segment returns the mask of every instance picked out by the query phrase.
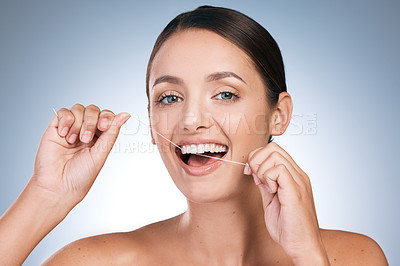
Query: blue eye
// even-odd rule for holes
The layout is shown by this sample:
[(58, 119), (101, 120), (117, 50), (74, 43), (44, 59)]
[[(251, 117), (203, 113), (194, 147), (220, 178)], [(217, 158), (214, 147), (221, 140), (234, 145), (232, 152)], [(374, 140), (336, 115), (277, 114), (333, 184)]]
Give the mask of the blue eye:
[(167, 104), (171, 104), (182, 101), (183, 100), (179, 97), (175, 95), (166, 95), (162, 97), (158, 102), (160, 103)]
[(223, 91), (225, 92), (221, 92), (217, 95), (214, 97), (217, 99), (228, 101), (231, 101), (235, 99), (233, 98), (239, 98), (238, 95), (232, 92), (228, 91)]

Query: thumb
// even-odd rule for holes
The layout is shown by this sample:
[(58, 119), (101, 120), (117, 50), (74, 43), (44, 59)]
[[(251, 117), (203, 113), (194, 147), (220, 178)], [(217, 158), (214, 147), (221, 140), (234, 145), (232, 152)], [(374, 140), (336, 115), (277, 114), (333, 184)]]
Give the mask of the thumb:
[(116, 140), (118, 136), (121, 127), (131, 116), (127, 113), (120, 113), (114, 117), (113, 121), (108, 130), (102, 133), (99, 137), (95, 143), (91, 148), (92, 156), (96, 164), (100, 164), (102, 167)]
[(275, 193), (271, 193), (269, 187), (268, 189), (268, 185), (261, 184), (257, 186), (260, 192), (262, 199), (262, 201), (264, 209), (270, 204), (275, 195)]
[(254, 181), (258, 188), (260, 192), (262, 198), (263, 206), (267, 206), (270, 202), (274, 194), (271, 189), (269, 185), (262, 182), (261, 181), (257, 176), (257, 175), (253, 173), (253, 177)]
[(59, 117), (55, 114), (54, 114), (48, 126), (48, 128), (58, 128)]

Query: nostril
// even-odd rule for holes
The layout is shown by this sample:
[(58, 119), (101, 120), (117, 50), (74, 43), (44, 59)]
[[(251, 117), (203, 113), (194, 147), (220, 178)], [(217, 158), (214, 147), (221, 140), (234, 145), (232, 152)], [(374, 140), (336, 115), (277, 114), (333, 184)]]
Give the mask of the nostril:
[[(213, 123), (211, 122), (212, 120), (209, 116), (209, 115), (205, 113), (200, 111), (195, 111), (197, 112), (186, 112), (183, 114), (183, 118), (181, 120), (181, 126), (184, 131), (189, 132), (195, 132), (210, 128)], [(193, 104), (191, 104), (192, 106), (193, 108)]]

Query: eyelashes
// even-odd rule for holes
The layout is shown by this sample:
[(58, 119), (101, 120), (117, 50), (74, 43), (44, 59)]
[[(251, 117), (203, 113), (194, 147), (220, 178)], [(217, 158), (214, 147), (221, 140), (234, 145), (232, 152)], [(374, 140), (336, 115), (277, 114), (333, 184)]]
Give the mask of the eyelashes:
[(235, 101), (240, 98), (238, 94), (228, 90), (224, 90), (226, 91), (219, 92), (216, 96), (214, 96), (215, 99), (219, 99), (224, 101), (227, 102), (231, 102)]
[(183, 100), (176, 92), (165, 92), (159, 96), (158, 100), (156, 101), (155, 102), (161, 105), (170, 105), (179, 102)]
[[(158, 100), (155, 101), (156, 104), (160, 105), (160, 107), (164, 107), (173, 105), (182, 101), (183, 101), (183, 98), (177, 93), (173, 91), (169, 92), (165, 92), (159, 96)], [(223, 103), (229, 103), (237, 101), (240, 97), (239, 93), (236, 93), (230, 90), (224, 90), (219, 92), (214, 96), (211, 98), (217, 100)]]

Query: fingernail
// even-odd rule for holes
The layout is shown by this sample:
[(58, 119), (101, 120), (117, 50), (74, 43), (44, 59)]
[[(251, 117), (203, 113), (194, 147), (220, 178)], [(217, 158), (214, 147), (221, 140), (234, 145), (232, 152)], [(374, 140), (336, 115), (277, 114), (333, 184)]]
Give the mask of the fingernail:
[(67, 135), (68, 131), (68, 127), (64, 127), (61, 132), (60, 135), (63, 137)]
[(100, 122), (100, 126), (101, 128), (108, 129), (109, 124), (110, 120), (105, 118), (103, 118)]
[(272, 194), (272, 190), (271, 189), (268, 185), (264, 184), (264, 186), (268, 191), (268, 192)]
[(78, 135), (77, 134), (73, 134), (68, 138), (70, 139), (68, 139), (70, 143), (74, 143), (76, 140)]
[(123, 118), (119, 117), (117, 118), (119, 119), (115, 119), (115, 117), (112, 123), (113, 126), (122, 126), (122, 124), (126, 122), (130, 117), (130, 115), (127, 115), (129, 116)]
[(253, 175), (252, 173), (253, 179), (254, 181), (257, 186), (260, 184), (261, 184), (261, 182), (257, 176), (255, 176), (257, 175), (253, 173)]
[(123, 120), (122, 124), (123, 124), (132, 116), (128, 115), (130, 116), (125, 117)]
[(130, 117), (130, 115), (129, 115), (126, 117), (122, 118), (121, 122), (120, 123), (121, 127)]
[(249, 166), (246, 162), (246, 164), (244, 168), (244, 174), (246, 175), (250, 175), (251, 173), (251, 171)]
[(91, 136), (91, 132), (89, 131), (85, 131), (82, 137), (82, 142), (87, 143), (89, 143)]

